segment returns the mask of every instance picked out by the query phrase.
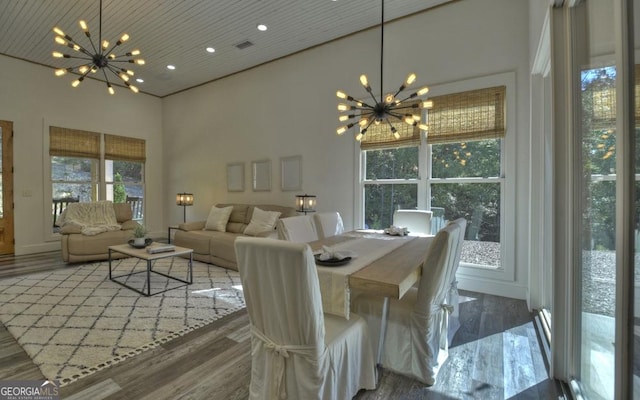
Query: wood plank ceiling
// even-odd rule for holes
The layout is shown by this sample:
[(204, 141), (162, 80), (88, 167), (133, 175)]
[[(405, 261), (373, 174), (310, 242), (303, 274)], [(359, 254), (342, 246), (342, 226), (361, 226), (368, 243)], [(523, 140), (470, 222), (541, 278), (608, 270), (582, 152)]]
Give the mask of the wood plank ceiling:
[[(144, 82), (135, 84), (145, 93), (163, 97), (368, 28), (379, 26), (382, 6), (378, 1), (363, 0), (103, 0), (102, 37), (114, 43), (125, 31), (131, 39), (122, 46), (118, 54), (140, 48), (146, 64), (142, 66), (128, 64)], [(99, 0), (0, 0), (0, 53), (53, 68), (72, 66), (80, 63), (52, 58), (52, 51), (73, 52), (54, 43), (53, 27), (58, 26), (82, 45), (90, 45), (77, 23), (80, 19), (86, 20), (94, 41), (99, 31)], [(423, 11), (452, 0), (385, 0), (385, 22)], [(247, 40), (254, 45), (241, 50), (235, 46)], [(257, 24), (265, 24), (269, 29), (265, 32), (257, 31)], [(215, 53), (209, 53), (204, 49), (209, 46), (215, 48)], [(173, 71), (166, 69), (169, 64), (177, 66)]]

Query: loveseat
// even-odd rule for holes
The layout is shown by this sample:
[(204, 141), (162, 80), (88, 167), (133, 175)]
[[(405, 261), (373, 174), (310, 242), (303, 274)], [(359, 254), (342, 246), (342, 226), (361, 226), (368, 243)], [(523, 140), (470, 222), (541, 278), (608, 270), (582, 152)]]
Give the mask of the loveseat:
[[(176, 245), (193, 249), (193, 259), (230, 269), (237, 270), (237, 261), (234, 246), (235, 239), (239, 236), (253, 236), (278, 238), (275, 229), (275, 224), (279, 218), (296, 216), (295, 208), (276, 205), (262, 204), (255, 205), (245, 204), (216, 204), (212, 209), (207, 220), (179, 224), (172, 242)], [(257, 207), (261, 211), (255, 212), (256, 216), (274, 213), (279, 213), (271, 226), (262, 230), (251, 229), (255, 226), (254, 212)], [(212, 213), (232, 206), (231, 211), (226, 222), (223, 217), (219, 227), (211, 226)]]
[[(113, 245), (126, 244), (133, 236), (133, 230), (140, 224), (132, 219), (132, 212), (131, 205), (127, 203), (113, 203), (106, 201), (104, 202), (82, 203), (75, 203), (69, 204), (58, 220), (56, 225), (60, 226), (62, 257), (65, 262), (70, 263), (103, 260), (108, 259), (108, 247)], [(112, 258), (126, 257), (126, 255), (114, 252)]]

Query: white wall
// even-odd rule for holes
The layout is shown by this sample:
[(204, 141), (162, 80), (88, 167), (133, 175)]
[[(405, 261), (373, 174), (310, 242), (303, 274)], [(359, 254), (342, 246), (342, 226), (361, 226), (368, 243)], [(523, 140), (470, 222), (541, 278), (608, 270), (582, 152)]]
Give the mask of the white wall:
[[(293, 204), (295, 192), (280, 192), (279, 157), (301, 155), (303, 160), (303, 192), (318, 195), (318, 211), (337, 210), (342, 213), (347, 228), (353, 228), (357, 208), (354, 202), (357, 177), (355, 144), (352, 135), (337, 137), (334, 132), (338, 124), (336, 89), (342, 89), (357, 97), (365, 94), (358, 81), (360, 73), (366, 73), (375, 92), (379, 90), (379, 29), (372, 29), (164, 99), (163, 110), (165, 192), (167, 224), (182, 222), (182, 210), (172, 200), (179, 191), (194, 192), (195, 205), (187, 210), (189, 220), (205, 219), (211, 205), (220, 202), (233, 202)], [(417, 74), (416, 86), (427, 84), (435, 85), (505, 72), (516, 72), (516, 118), (507, 124), (515, 124), (518, 137), (516, 148), (517, 169), (508, 171), (516, 174), (516, 199), (508, 199), (516, 203), (515, 244), (516, 264), (515, 282), (475, 279), (462, 280), (462, 287), (524, 299), (527, 293), (529, 180), (529, 37), (528, 2), (508, 0), (461, 1), (385, 25), (384, 90), (396, 90), (410, 71)], [(250, 162), (262, 159), (272, 160), (272, 191), (257, 193), (251, 192)], [(245, 161), (246, 173), (245, 192), (230, 193), (226, 189), (226, 163)]]
[(161, 99), (143, 94), (133, 94), (128, 89), (116, 88), (116, 96), (111, 96), (106, 92), (105, 84), (86, 79), (78, 88), (71, 88), (72, 77), (55, 77), (52, 69), (0, 55), (0, 119), (13, 122), (14, 134), (13, 150), (14, 154), (15, 254), (18, 255), (60, 249), (59, 239), (51, 241), (50, 231), (45, 225), (45, 213), (51, 210), (51, 190), (44, 175), (45, 163), (49, 162), (49, 154), (44, 154), (45, 143), (48, 148), (48, 125), (54, 125), (146, 139), (148, 160), (146, 177), (147, 215), (150, 229), (159, 232), (166, 232), (162, 215), (164, 205), (163, 198), (162, 156)]

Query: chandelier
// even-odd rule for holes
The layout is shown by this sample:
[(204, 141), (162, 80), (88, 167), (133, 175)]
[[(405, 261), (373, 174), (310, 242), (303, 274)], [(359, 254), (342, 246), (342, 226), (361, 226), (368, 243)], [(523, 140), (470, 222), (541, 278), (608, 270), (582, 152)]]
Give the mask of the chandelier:
[(109, 79), (108, 72), (116, 76), (133, 92), (138, 93), (139, 89), (135, 86), (129, 83), (130, 77), (134, 75), (133, 71), (122, 67), (118, 63), (133, 63), (144, 66), (144, 60), (131, 58), (140, 54), (140, 50), (135, 50), (119, 55), (114, 54), (114, 50), (129, 39), (129, 35), (124, 32), (112, 47), (107, 40), (102, 40), (102, 0), (100, 0), (99, 29), (97, 47), (92, 38), (85, 20), (80, 20), (79, 24), (89, 41), (91, 49), (82, 46), (58, 27), (53, 28), (56, 43), (70, 48), (77, 52), (70, 55), (55, 51), (52, 54), (54, 58), (65, 58), (82, 60), (80, 65), (55, 70), (55, 76), (62, 76), (69, 72), (75, 72), (81, 76), (72, 82), (72, 87), (77, 87), (85, 78), (90, 73), (94, 74), (101, 70), (109, 92), (112, 96), (115, 92)]
[(339, 117), (339, 121), (348, 123), (337, 129), (336, 134), (341, 135), (357, 124), (360, 128), (360, 132), (356, 135), (356, 140), (361, 141), (369, 128), (372, 124), (388, 126), (396, 140), (401, 137), (392, 122), (403, 122), (424, 131), (428, 130), (428, 126), (421, 122), (421, 109), (428, 109), (433, 107), (433, 102), (422, 98), (428, 93), (429, 88), (425, 86), (401, 99), (396, 97), (416, 80), (416, 75), (412, 72), (395, 93), (383, 94), (383, 64), (384, 42), (384, 0), (382, 1), (381, 36), (380, 67), (380, 80), (381, 90), (379, 99), (376, 98), (368, 82), (368, 78), (364, 74), (360, 76), (360, 82), (373, 100), (372, 104), (353, 98), (340, 89), (336, 92), (337, 97), (347, 101), (347, 103), (339, 103), (337, 109), (342, 113)]

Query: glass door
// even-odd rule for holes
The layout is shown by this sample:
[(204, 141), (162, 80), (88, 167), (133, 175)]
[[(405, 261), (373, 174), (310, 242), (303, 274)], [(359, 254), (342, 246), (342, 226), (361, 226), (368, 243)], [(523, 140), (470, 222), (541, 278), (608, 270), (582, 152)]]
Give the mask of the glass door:
[(631, 278), (633, 241), (628, 231), (635, 217), (631, 203), (635, 170), (633, 166), (633, 130), (625, 119), (631, 111), (629, 98), (623, 95), (636, 92), (629, 90), (633, 69), (624, 62), (625, 42), (630, 39), (621, 24), (628, 0), (586, 0), (571, 4), (569, 12), (571, 60), (569, 64), (573, 117), (570, 131), (572, 148), (571, 175), (570, 181), (574, 195), (571, 206), (573, 222), (572, 247), (572, 284), (576, 286), (570, 303), (572, 360), (571, 364), (572, 388), (575, 394), (587, 399), (603, 399), (628, 398), (630, 391), (629, 378), (631, 371), (628, 353), (632, 346), (625, 328), (629, 320)]

